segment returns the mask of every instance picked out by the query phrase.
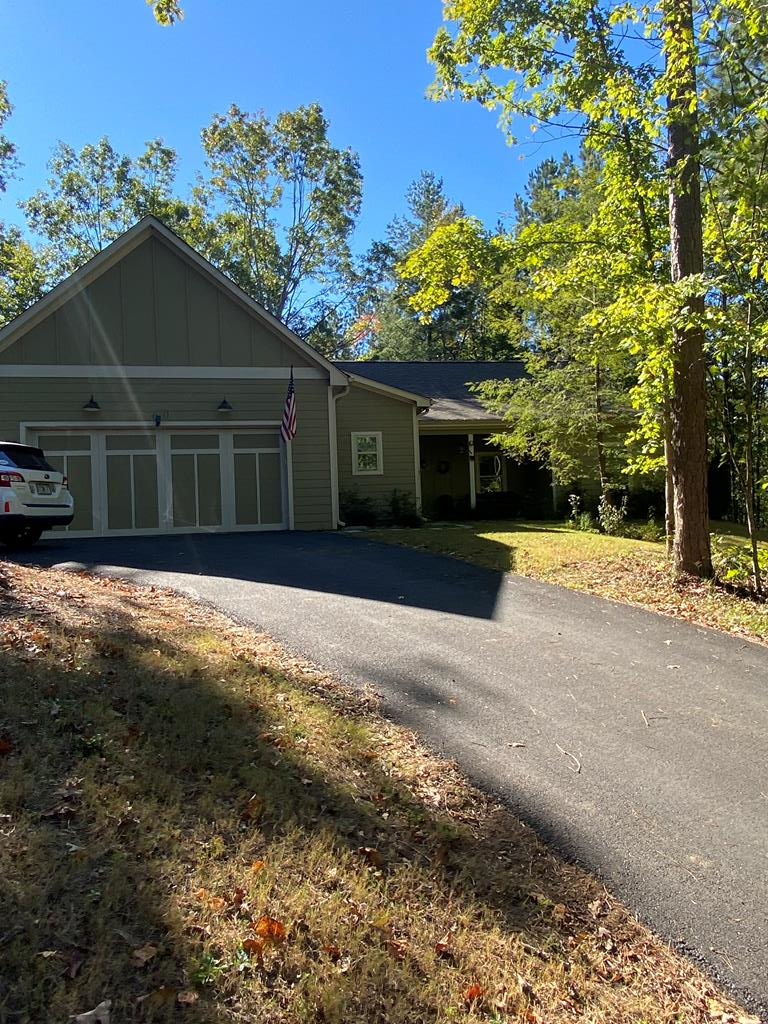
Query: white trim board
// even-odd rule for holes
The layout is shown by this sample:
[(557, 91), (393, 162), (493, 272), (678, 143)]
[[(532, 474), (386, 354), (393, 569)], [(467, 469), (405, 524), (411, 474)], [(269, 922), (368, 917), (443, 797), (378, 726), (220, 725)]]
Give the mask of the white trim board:
[[(63, 364), (0, 364), (0, 380), (5, 377), (18, 378), (136, 379), (193, 379), (197, 380), (232, 379), (266, 379), (289, 380), (291, 367), (154, 366)], [(300, 367), (293, 370), (294, 379), (327, 380), (327, 373), (320, 368)]]

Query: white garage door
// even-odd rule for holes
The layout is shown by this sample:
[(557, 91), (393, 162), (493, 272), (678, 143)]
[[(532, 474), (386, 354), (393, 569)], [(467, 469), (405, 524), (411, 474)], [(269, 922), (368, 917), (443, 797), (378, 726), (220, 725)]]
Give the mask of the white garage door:
[(154, 432), (133, 430), (70, 431), (39, 431), (33, 441), (45, 450), (52, 464), (67, 474), (76, 505), (75, 519), (65, 532), (75, 535), (123, 535), (180, 532), (223, 532), (233, 530), (285, 529), (287, 525), (287, 482), (285, 454), (277, 429), (215, 431), (211, 430)]

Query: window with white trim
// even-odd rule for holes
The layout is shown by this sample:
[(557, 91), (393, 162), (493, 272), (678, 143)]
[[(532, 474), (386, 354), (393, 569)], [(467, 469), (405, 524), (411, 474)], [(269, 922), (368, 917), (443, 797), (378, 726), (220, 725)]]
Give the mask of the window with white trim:
[(383, 473), (382, 432), (352, 432), (351, 436), (352, 454), (352, 469), (353, 475), (379, 475)]

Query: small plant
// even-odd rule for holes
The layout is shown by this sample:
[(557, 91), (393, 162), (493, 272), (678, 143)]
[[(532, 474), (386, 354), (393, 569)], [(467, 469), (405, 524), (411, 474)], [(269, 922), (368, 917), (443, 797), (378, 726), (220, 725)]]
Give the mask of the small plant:
[(362, 496), (356, 491), (345, 491), (340, 494), (340, 518), (348, 526), (360, 526), (375, 527), (378, 523), (379, 517), (374, 502), (370, 497)]
[[(713, 568), (717, 578), (732, 586), (754, 588), (754, 569), (751, 550), (747, 544), (740, 544), (731, 542), (720, 536), (713, 535), (712, 540)], [(768, 577), (768, 548), (758, 548), (758, 564), (762, 578)]]
[(581, 496), (577, 494), (571, 494), (567, 497), (570, 508), (569, 520), (574, 529), (584, 532), (593, 532), (596, 528), (596, 523), (592, 513), (583, 509)]
[(227, 965), (225, 961), (214, 956), (210, 953), (204, 953), (199, 960), (191, 973), (191, 977), (194, 984), (199, 987), (215, 984), (220, 975), (224, 973), (227, 969)]
[(624, 532), (627, 509), (627, 497), (623, 497), (619, 505), (612, 504), (607, 494), (603, 493), (599, 501), (598, 508), (598, 520), (601, 532), (611, 536), (620, 536)]
[(388, 523), (394, 526), (410, 528), (411, 527), (418, 527), (422, 525), (422, 518), (419, 513), (413, 495), (409, 492), (403, 492), (395, 489), (390, 496), (385, 516)]

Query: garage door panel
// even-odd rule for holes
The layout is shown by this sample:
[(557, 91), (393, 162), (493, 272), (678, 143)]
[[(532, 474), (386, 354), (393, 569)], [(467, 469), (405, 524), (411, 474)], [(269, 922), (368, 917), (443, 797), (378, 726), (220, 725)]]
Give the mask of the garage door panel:
[(257, 455), (253, 453), (236, 453), (234, 457), (235, 485), (235, 516), (236, 526), (259, 525), (259, 501), (257, 467)]
[(198, 520), (200, 526), (209, 527), (222, 526), (222, 508), (220, 458), (218, 454), (199, 454), (197, 458), (198, 490)]
[(134, 524), (137, 529), (157, 529), (159, 525), (158, 496), (157, 460), (154, 455), (133, 455), (134, 493)]
[(172, 458), (173, 521), (173, 527), (193, 527), (197, 525), (195, 478), (195, 456), (191, 454), (174, 454)]
[(106, 482), (107, 486), (107, 526), (109, 530), (124, 530), (133, 528), (133, 507), (131, 477), (131, 460), (130, 455), (108, 455), (106, 460), (107, 464)]
[(66, 470), (69, 482), (69, 488), (75, 500), (75, 514), (70, 529), (89, 531), (94, 528), (93, 501), (92, 463), (90, 455), (67, 455)]
[(260, 523), (264, 525), (280, 525), (283, 519), (281, 461), (280, 455), (276, 453), (260, 453), (258, 457), (259, 471), (259, 501)]

